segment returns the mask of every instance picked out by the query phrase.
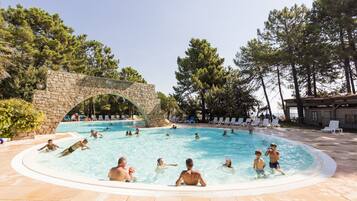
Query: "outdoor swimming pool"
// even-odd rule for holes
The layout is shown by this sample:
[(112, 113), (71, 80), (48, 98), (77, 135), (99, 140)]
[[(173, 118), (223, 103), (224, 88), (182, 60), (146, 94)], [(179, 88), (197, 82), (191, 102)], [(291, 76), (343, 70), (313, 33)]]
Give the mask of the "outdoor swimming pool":
[[(142, 122), (92, 122), (90, 123), (64, 123), (59, 126), (58, 132), (75, 131), (79, 133), (81, 137), (89, 139), (89, 150), (82, 151), (78, 150), (66, 157), (58, 158), (58, 154), (61, 150), (50, 153), (40, 153), (35, 156), (36, 163), (46, 168), (66, 174), (70, 174), (102, 180), (107, 180), (107, 174), (109, 169), (117, 164), (118, 157), (124, 156), (128, 159), (128, 164), (136, 169), (136, 183), (167, 185), (173, 185), (179, 174), (185, 167), (185, 159), (190, 158), (194, 159), (195, 169), (199, 170), (209, 185), (231, 184), (255, 180), (255, 171), (251, 168), (255, 156), (254, 151), (259, 148), (264, 152), (270, 143), (276, 143), (281, 154), (280, 165), (289, 176), (299, 174), (307, 170), (313, 165), (314, 157), (303, 147), (280, 138), (256, 134), (252, 135), (245, 131), (238, 130), (226, 137), (222, 136), (223, 130), (216, 128), (186, 128), (170, 129), (164, 128), (142, 129), (140, 136), (126, 137), (124, 132), (131, 129), (134, 133), (134, 126), (142, 125)], [(160, 156), (168, 163), (177, 163), (178, 167), (170, 167), (161, 171), (155, 171), (156, 161)], [(103, 132), (104, 137), (100, 139), (88, 138), (91, 128)], [(233, 162), (234, 172), (221, 166), (226, 158), (230, 158)], [(62, 148), (68, 147), (79, 139), (71, 139), (57, 144)], [(270, 169), (266, 167), (269, 179), (282, 176), (270, 174)], [(201, 136), (200, 140), (195, 140), (194, 136), (196, 132)], [(264, 157), (268, 167), (268, 158)], [(108, 127), (110, 131), (102, 131)]]

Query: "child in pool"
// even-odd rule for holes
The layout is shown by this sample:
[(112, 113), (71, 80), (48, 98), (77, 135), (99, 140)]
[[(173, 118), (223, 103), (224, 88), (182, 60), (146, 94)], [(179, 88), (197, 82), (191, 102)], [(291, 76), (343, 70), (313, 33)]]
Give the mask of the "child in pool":
[(263, 159), (261, 158), (262, 152), (263, 151), (257, 150), (256, 149), (255, 154), (256, 158), (254, 159), (253, 168), (256, 172), (257, 173), (257, 177), (259, 178), (263, 176), (263, 177), (267, 176), (265, 174), (264, 167), (265, 169), (265, 163)]

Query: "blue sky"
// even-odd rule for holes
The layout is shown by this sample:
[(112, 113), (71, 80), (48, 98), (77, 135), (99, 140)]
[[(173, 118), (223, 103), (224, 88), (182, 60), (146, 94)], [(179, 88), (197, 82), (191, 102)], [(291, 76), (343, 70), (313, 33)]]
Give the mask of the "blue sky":
[[(15, 0), (1, 0), (0, 7), (14, 6), (20, 4), (26, 7), (40, 7), (51, 13), (58, 13), (67, 25), (73, 28), (76, 34), (87, 34), (89, 38), (97, 40), (112, 48), (113, 52), (120, 61), (120, 67), (133, 66), (142, 74), (149, 83), (155, 84), (157, 90), (167, 93), (172, 93), (172, 86), (176, 84), (175, 73), (177, 66), (176, 61), (178, 56), (183, 56), (191, 37), (207, 39), (213, 46), (218, 48), (219, 54), (225, 58), (225, 66), (233, 65), (233, 59), (240, 46), (244, 45), (248, 40), (256, 36), (256, 28), (262, 28), (270, 10), (278, 9), (295, 4), (304, 4), (311, 8), (312, 0), (169, 0), (153, 0), (149, 1), (129, 0), (124, 1), (118, 0), (25, 0), (21, 1)], [(261, 93), (257, 91), (257, 96), (261, 98)]]

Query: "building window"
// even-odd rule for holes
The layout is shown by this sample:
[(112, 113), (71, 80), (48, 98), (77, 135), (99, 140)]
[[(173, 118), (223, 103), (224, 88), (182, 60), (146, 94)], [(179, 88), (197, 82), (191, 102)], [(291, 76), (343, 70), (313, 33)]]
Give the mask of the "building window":
[(313, 121), (317, 122), (318, 118), (317, 111), (313, 111), (311, 112), (312, 116), (312, 121)]

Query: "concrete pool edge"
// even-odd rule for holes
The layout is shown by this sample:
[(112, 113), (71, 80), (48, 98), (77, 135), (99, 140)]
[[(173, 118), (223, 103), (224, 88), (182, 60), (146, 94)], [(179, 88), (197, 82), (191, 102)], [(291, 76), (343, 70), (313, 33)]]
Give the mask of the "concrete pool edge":
[[(235, 185), (209, 186), (204, 188), (186, 186), (178, 187), (158, 185), (141, 184), (135, 183), (124, 183), (105, 181), (99, 181), (94, 179), (82, 178), (64, 178), (59, 174), (47, 174), (46, 170), (42, 169), (32, 169), (31, 165), (25, 158), (25, 156), (44, 144), (34, 146), (23, 151), (15, 156), (10, 165), (19, 173), (34, 179), (66, 187), (92, 191), (116, 194), (143, 196), (192, 196), (209, 197), (214, 196), (218, 197), (235, 196), (258, 195), (268, 193), (272, 193), (290, 190), (312, 185), (316, 184), (323, 181), (334, 174), (336, 169), (336, 163), (331, 157), (321, 151), (297, 141), (287, 140), (302, 145), (309, 149), (310, 153), (317, 157), (320, 165), (318, 171), (314, 172), (309, 175), (304, 175), (279, 179), (272, 181), (270, 180), (254, 182), (242, 183)], [(73, 133), (71, 137), (63, 138), (61, 140), (68, 140), (77, 136)]]

